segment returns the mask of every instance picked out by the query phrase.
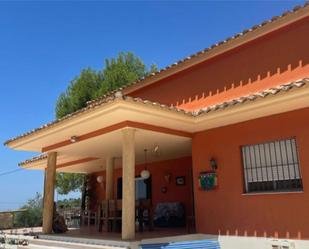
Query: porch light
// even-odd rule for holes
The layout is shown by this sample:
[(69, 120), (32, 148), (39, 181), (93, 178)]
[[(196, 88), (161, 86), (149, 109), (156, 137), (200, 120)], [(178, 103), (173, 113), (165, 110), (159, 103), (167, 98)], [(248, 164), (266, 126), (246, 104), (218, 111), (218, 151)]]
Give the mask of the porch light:
[(150, 177), (150, 173), (147, 169), (147, 149), (144, 149), (145, 157), (145, 169), (141, 171), (141, 174), (140, 174), (143, 179), (148, 179)]
[(150, 176), (150, 172), (147, 170), (142, 170), (141, 173), (141, 177), (144, 179), (148, 179)]
[(212, 170), (216, 170), (218, 168), (217, 161), (213, 158), (211, 158), (210, 161), (210, 165), (212, 169)]
[(73, 143), (77, 142), (77, 136), (72, 136), (70, 139), (71, 142)]

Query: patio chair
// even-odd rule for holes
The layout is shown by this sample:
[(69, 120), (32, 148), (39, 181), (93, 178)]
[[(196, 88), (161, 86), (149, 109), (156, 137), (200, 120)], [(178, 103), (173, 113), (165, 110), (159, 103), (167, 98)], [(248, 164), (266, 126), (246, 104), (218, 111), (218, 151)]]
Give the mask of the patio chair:
[(116, 200), (117, 215), (118, 217), (122, 217), (122, 200), (120, 199), (118, 200)]
[(98, 214), (98, 231), (101, 232), (102, 230), (107, 231), (109, 231), (108, 220), (108, 213), (109, 208), (108, 201), (104, 199), (99, 207)]
[(144, 199), (142, 200), (136, 201), (137, 213), (137, 218), (139, 225), (139, 232), (143, 232), (144, 228), (144, 225), (147, 224), (150, 232), (151, 231), (153, 230), (153, 216), (152, 203), (150, 199)]
[(111, 231), (120, 231), (120, 222), (122, 218), (121, 214), (122, 208), (122, 201), (120, 200), (109, 200), (108, 203), (109, 209), (108, 216), (108, 220), (111, 227)]
[(89, 228), (90, 224), (91, 226), (92, 220), (95, 225), (98, 223), (97, 222), (97, 212), (93, 212), (92, 210), (84, 210), (81, 214), (81, 225), (87, 225)]

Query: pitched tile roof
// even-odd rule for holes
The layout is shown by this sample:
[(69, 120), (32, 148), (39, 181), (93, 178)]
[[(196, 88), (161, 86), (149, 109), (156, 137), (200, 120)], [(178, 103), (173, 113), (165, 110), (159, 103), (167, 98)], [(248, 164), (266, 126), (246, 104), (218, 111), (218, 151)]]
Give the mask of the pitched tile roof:
[(122, 96), (121, 92), (117, 92), (113, 95), (110, 95), (103, 99), (92, 104), (89, 104), (85, 107), (65, 116), (64, 117), (45, 124), (35, 129), (33, 129), (21, 135), (8, 140), (3, 145), (7, 145), (12, 142), (19, 139), (40, 131), (44, 129), (49, 128), (58, 124), (66, 120), (69, 120), (76, 117), (86, 113), (95, 109), (116, 101), (117, 100), (121, 100), (129, 102), (133, 102), (142, 103), (146, 105), (151, 105), (155, 107), (158, 107), (187, 115), (190, 115), (190, 112), (177, 108), (178, 107), (164, 105), (157, 102), (152, 102), (147, 100), (143, 100), (139, 98), (134, 98), (127, 96)]
[(266, 97), (289, 91), (293, 89), (301, 88), (302, 87), (306, 85), (309, 85), (309, 78), (305, 78), (300, 80), (299, 80), (280, 85), (276, 87), (271, 88), (258, 92), (249, 95), (234, 99), (224, 102), (210, 106), (205, 107), (194, 111), (191, 113), (195, 116), (197, 116), (211, 112), (223, 109), (233, 106), (241, 104), (247, 102), (254, 101), (259, 99), (266, 98)]
[(21, 162), (17, 165), (22, 166), (23, 166), (27, 164), (32, 163), (39, 161), (41, 161), (45, 159), (47, 159), (47, 155), (48, 154), (44, 153), (42, 154), (41, 154), (37, 156), (33, 157), (30, 159), (24, 160), (26, 161)]
[(245, 96), (221, 103), (203, 108), (193, 111), (188, 111), (178, 108), (174, 106), (169, 106), (155, 102), (144, 100), (140, 98), (136, 98), (128, 96), (123, 96), (121, 92), (117, 92), (113, 95), (112, 95), (88, 105), (88, 106), (77, 111), (62, 118), (46, 124), (36, 129), (34, 129), (21, 135), (6, 141), (4, 144), (7, 145), (11, 142), (17, 140), (35, 133), (42, 130), (52, 127), (61, 122), (74, 118), (97, 108), (108, 104), (113, 102), (117, 100), (128, 102), (132, 102), (160, 109), (193, 117), (197, 117), (212, 112), (224, 109), (241, 104), (247, 102), (251, 102), (281, 93), (287, 92), (293, 89), (301, 88), (309, 84), (309, 78), (305, 78), (300, 80), (287, 83), (252, 94)]
[(238, 33), (231, 37), (229, 37), (224, 40), (212, 45), (211, 46), (200, 51), (176, 62), (158, 71), (147, 76), (141, 78), (134, 82), (125, 85), (115, 90), (111, 91), (104, 95), (88, 102), (88, 104), (92, 104), (105, 98), (117, 92), (118, 91), (122, 91), (127, 88), (134, 85), (143, 84), (144, 81), (171, 69), (174, 68), (183, 63), (201, 55), (206, 54), (211, 51), (215, 48), (222, 46), (224, 44), (230, 43), (253, 32), (261, 29), (265, 27), (270, 23), (274, 23), (286, 17), (303, 9), (308, 8), (309, 11), (309, 0), (304, 3), (303, 7), (299, 5), (294, 7), (292, 11), (286, 11), (279, 16), (275, 16), (270, 19), (263, 22), (257, 25), (255, 25), (248, 29), (243, 30), (242, 32)]

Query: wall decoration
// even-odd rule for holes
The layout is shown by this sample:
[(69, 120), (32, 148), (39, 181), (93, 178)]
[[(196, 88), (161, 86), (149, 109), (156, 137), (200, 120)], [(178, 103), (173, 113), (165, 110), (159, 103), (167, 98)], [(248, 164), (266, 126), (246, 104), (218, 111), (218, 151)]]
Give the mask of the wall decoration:
[(170, 183), (171, 181), (171, 173), (167, 172), (166, 174), (165, 172), (164, 178), (167, 183)]
[(183, 176), (179, 176), (181, 177), (176, 177), (176, 185), (181, 186), (185, 185), (185, 177)]
[(203, 172), (200, 172), (199, 179), (199, 186), (201, 190), (209, 191), (212, 190), (216, 189), (218, 187), (218, 183), (217, 174), (215, 171), (207, 171)]

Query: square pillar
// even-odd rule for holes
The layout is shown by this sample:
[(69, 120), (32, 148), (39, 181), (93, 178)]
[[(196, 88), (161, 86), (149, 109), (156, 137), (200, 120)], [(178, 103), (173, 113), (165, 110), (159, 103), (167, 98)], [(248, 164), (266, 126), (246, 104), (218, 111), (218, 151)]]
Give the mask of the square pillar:
[(45, 170), (44, 188), (43, 207), (43, 233), (46, 234), (52, 233), (53, 214), (54, 204), (54, 193), (55, 185), (56, 169), (57, 153), (55, 152), (51, 152), (49, 153), (48, 154), (47, 163), (47, 167)]
[(131, 128), (126, 128), (122, 130), (122, 163), (123, 177), (122, 190), (123, 194), (122, 207), (122, 240), (130, 240), (135, 238), (135, 138), (135, 130)]
[(109, 157), (107, 158), (106, 159), (106, 192), (105, 199), (107, 200), (111, 200), (113, 199), (114, 187), (114, 180), (113, 182), (114, 174), (114, 158)]

